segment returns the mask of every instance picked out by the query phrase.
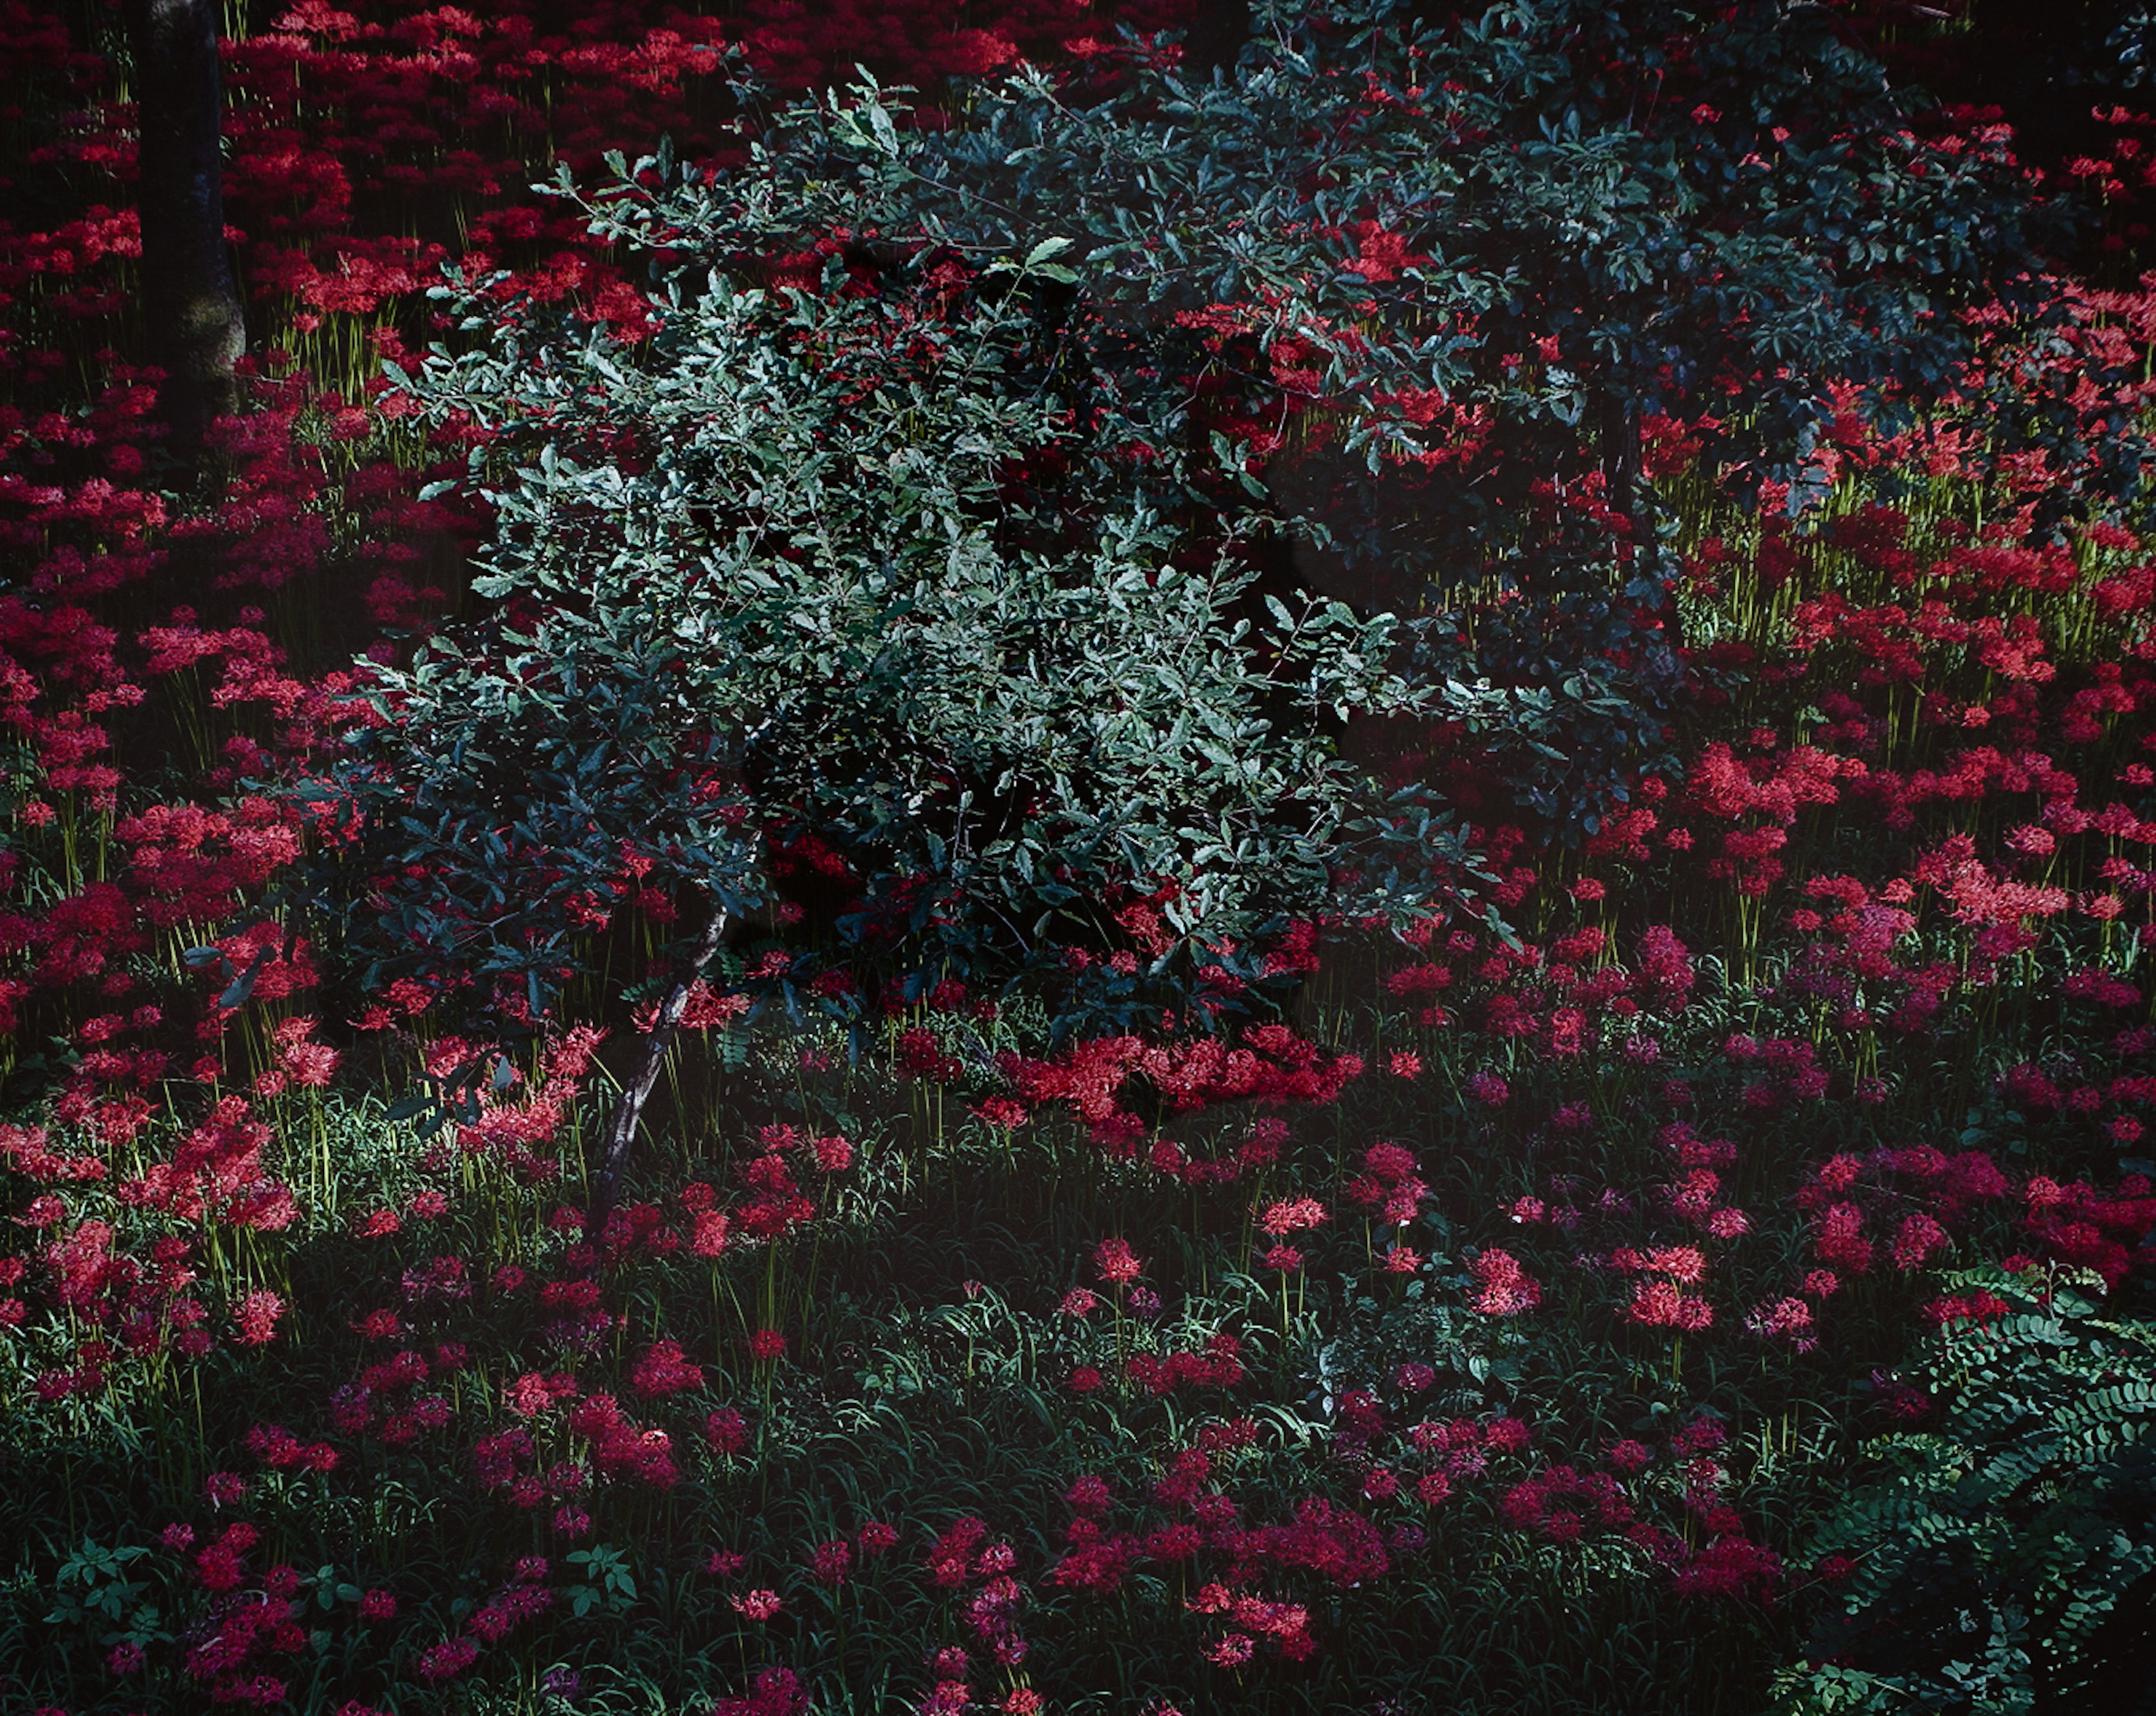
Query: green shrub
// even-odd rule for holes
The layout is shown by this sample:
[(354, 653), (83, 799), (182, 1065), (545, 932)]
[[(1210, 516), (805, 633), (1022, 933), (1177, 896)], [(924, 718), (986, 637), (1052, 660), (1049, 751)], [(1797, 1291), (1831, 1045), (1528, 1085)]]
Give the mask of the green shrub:
[[(2076, 1270), (2051, 1281), (1986, 1268), (1947, 1277), (1951, 1296), (1934, 1308), (1956, 1316), (1929, 1346), (1917, 1370), (1933, 1396), (1933, 1425), (1885, 1437), (1876, 1448), (1886, 1470), (1851, 1496), (1822, 1529), (1815, 1546), (1829, 1574), (1848, 1569), (1838, 1608), (1815, 1635), (1816, 1657), (1786, 1678), (1782, 1708), (1808, 1713), (1934, 1711), (1971, 1715), (2098, 1708), (2087, 1700), (2109, 1653), (2092, 1647), (2107, 1620), (2146, 1596), (2156, 1559), (2156, 1325), (2105, 1314), (2094, 1299), (2102, 1278)], [(2156, 1709), (2156, 1688), (2143, 1687), (2137, 1710)]]

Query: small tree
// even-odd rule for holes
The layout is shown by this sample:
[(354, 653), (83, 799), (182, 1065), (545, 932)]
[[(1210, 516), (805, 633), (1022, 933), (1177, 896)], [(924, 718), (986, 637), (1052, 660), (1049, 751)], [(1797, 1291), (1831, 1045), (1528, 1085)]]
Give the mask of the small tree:
[(1188, 564), (1152, 499), (1161, 475), (1127, 471), (1097, 529), (1076, 542), (1010, 497), (1010, 474), (1085, 438), (1036, 366), (1041, 284), (1067, 284), (1049, 244), (999, 263), (968, 294), (924, 254), (901, 259), (864, 291), (834, 257), (814, 286), (745, 290), (689, 257), (671, 207), (624, 175), (593, 215), (603, 228), (666, 257), (643, 347), (469, 290), (456, 303), (479, 347), (398, 379), (435, 418), (471, 418), (485, 430), (471, 471), (497, 518), (475, 587), (491, 612), (375, 679), (377, 715), (339, 779), (359, 832), (341, 848), (348, 936), (370, 956), (372, 981), (413, 973), (462, 989), (511, 1026), (547, 1016), (577, 965), (576, 939), (634, 895), (670, 900), (686, 933), (608, 1134), (596, 1201), (608, 1205), (675, 1025), (732, 920), (762, 889), (764, 842), (814, 833), (863, 877), (860, 919), (887, 934), (918, 971), (943, 964), (1014, 982), (1059, 962), (1060, 933), (1097, 935), (1101, 899), (1119, 886), (1163, 899), (1170, 937), (1128, 981), (1127, 1010), (1192, 989), (1200, 961), (1292, 912), (1405, 909), (1440, 891), (1458, 855), (1440, 820), (1412, 800), (1385, 804), (1334, 750), (1336, 725), (1350, 710), (1411, 709), (1417, 696), (1387, 668), (1390, 624), (1317, 600), (1240, 615), (1250, 579), (1220, 556)]
[[(1722, 459), (1802, 488), (1837, 384), (1857, 383), (1873, 412), (1898, 412), (1953, 384), (1974, 343), (1957, 311), (1975, 304), (2043, 305), (2043, 247), (2063, 234), (2059, 210), (2038, 200), (2003, 135), (1930, 134), (1923, 93), (1896, 87), (1829, 7), (1805, 0), (1505, 0), (1481, 10), (1378, 0), (1259, 0), (1248, 44), (1225, 81), (1183, 80), (1169, 63), (1146, 58), (1102, 100), (1074, 106), (1047, 74), (1028, 71), (978, 95), (963, 127), (906, 133), (839, 111), (796, 114), (788, 147), (766, 157), (774, 173), (880, 187), (885, 228), (921, 223), (957, 242), (1019, 247), (1051, 232), (1073, 238), (1107, 299), (1162, 324), (1179, 310), (1242, 315), (1266, 343), (1296, 341), (1370, 461), (1429, 449), (1415, 417), (1434, 396), (1475, 412), (1536, 476), (1599, 469), (1643, 546), (1655, 538), (1640, 479), (1640, 425), (1661, 413), (1706, 433)], [(1496, 525), (1512, 490), (1473, 521)]]
[[(1373, 607), (1433, 609), (1428, 674), (1487, 688), (1467, 717), (1502, 731), (1533, 715), (1543, 752), (1656, 760), (1683, 695), (1675, 558), (1643, 458), (1645, 426), (1666, 417), (1741, 484), (1784, 483), (1794, 509), (1820, 492), (1827, 428), (1850, 402), (1887, 423), (1951, 391), (1978, 347), (1966, 310), (1980, 305), (2041, 319), (2051, 300), (2040, 264), (2059, 226), (1996, 130), (1961, 136), (1928, 128), (1922, 94), (1895, 86), (1830, 7), (1799, 0), (1505, 0), (1486, 9), (1386, 0), (1258, 0), (1241, 56), (1224, 77), (1183, 75), (1169, 56), (1133, 46), (1129, 74), (1091, 95), (1031, 69), (970, 95), (962, 124), (915, 129), (874, 89), (783, 113), (747, 171), (716, 178), (684, 220), (745, 248), (793, 248), (834, 228), (930, 234), (962, 254), (1006, 254), (1059, 236), (1086, 263), (1086, 297), (1059, 336), (1117, 437), (1194, 447), (1223, 427), (1284, 516), (1324, 530), (1325, 549), (1294, 554), (1299, 579)], [(1620, 782), (1576, 763), (1525, 795), (1568, 833), (1588, 832)], [(1456, 622), (1464, 587), (1507, 598), (1502, 624)], [(2041, 424), (2002, 424), (2001, 445)]]

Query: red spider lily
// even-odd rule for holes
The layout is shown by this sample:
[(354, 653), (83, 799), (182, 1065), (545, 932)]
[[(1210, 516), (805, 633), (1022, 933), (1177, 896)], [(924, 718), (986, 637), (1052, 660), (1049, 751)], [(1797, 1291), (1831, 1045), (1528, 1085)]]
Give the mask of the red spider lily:
[(1542, 1290), (1509, 1253), (1494, 1247), (1483, 1250), (1470, 1264), (1470, 1272), (1477, 1284), (1471, 1304), (1481, 1314), (1500, 1317), (1514, 1315), (1532, 1310), (1541, 1303)]
[(1517, 1529), (1531, 1529), (1558, 1541), (1575, 1541), (1589, 1524), (1616, 1529), (1630, 1523), (1634, 1509), (1620, 1483), (1605, 1473), (1578, 1472), (1569, 1466), (1548, 1469), (1512, 1488), (1500, 1503), (1501, 1513), (1507, 1523)]
[(782, 1332), (768, 1329), (759, 1329), (750, 1334), (747, 1344), (751, 1357), (759, 1362), (773, 1362), (783, 1358), (787, 1351), (787, 1340)]
[(703, 1386), (703, 1368), (686, 1360), (678, 1342), (669, 1340), (657, 1342), (639, 1359), (632, 1372), (631, 1385), (637, 1394), (646, 1398), (660, 1397)]
[(1127, 1242), (1117, 1237), (1101, 1241), (1095, 1249), (1093, 1260), (1096, 1270), (1103, 1281), (1120, 1287), (1136, 1279), (1145, 1266)]
[(664, 1430), (639, 1427), (627, 1419), (613, 1397), (603, 1394), (590, 1395), (568, 1414), (568, 1427), (589, 1443), (593, 1467), (608, 1476), (633, 1476), (655, 1488), (671, 1488), (679, 1478), (672, 1457), (670, 1439)]
[(1278, 1239), (1292, 1232), (1316, 1227), (1330, 1218), (1323, 1205), (1313, 1198), (1304, 1197), (1277, 1201), (1267, 1206), (1257, 1222), (1262, 1231)]
[(739, 1698), (721, 1698), (712, 1708), (712, 1716), (803, 1716), (808, 1706), (808, 1696), (798, 1675), (784, 1666), (773, 1666), (758, 1672), (750, 1693)]
[(703, 1426), (704, 1437), (714, 1450), (726, 1456), (738, 1455), (746, 1450), (748, 1442), (748, 1430), (746, 1419), (737, 1408), (722, 1407), (707, 1415)]
[(1683, 1293), (1673, 1281), (1656, 1281), (1640, 1284), (1624, 1314), (1628, 1320), (1645, 1325), (1667, 1327), (1686, 1331), (1697, 1331), (1712, 1325), (1714, 1309), (1705, 1299)]
[(897, 1531), (886, 1524), (872, 1520), (864, 1524), (856, 1533), (856, 1541), (864, 1559), (870, 1559), (880, 1556), (896, 1546), (899, 1539)]
[(953, 1588), (964, 1584), (971, 1573), (973, 1555), (988, 1534), (986, 1523), (973, 1516), (961, 1516), (937, 1538), (927, 1554), (927, 1565), (932, 1581), (942, 1588)]
[(1240, 1360), (1241, 1344), (1235, 1337), (1223, 1333), (1209, 1337), (1203, 1352), (1173, 1352), (1163, 1355), (1133, 1354), (1126, 1366), (1131, 1379), (1151, 1396), (1165, 1396), (1184, 1386), (1231, 1387), (1241, 1383), (1245, 1374)]

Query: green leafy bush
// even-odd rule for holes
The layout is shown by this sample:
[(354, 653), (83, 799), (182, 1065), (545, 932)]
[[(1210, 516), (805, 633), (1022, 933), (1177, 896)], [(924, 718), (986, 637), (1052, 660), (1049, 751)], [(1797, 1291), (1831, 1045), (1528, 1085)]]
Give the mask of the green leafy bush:
[[(1917, 1368), (1933, 1398), (1934, 1424), (1887, 1437), (1875, 1449), (1887, 1469), (1851, 1496), (1822, 1529), (1815, 1546), (1829, 1574), (1847, 1573), (1839, 1609), (1816, 1635), (1817, 1657), (1787, 1677), (1782, 1708), (1793, 1712), (2011, 1713), (2098, 1708), (2092, 1684), (2112, 1653), (2092, 1647), (2107, 1621), (2148, 1601), (2148, 1576), (2156, 1567), (2156, 1324), (2106, 1314), (2095, 1299), (2102, 1278), (2076, 1270), (2049, 1282), (1989, 1268), (1948, 1276), (1950, 1297), (1936, 1307), (1953, 1317)], [(2156, 1709), (2156, 1688), (2143, 1686), (2133, 1710)]]
[[(1009, 288), (932, 327), (921, 319), (923, 263), (880, 293), (846, 294), (835, 262), (823, 291), (738, 289), (699, 259), (668, 269), (649, 341), (637, 351), (521, 305), (505, 316), (474, 294), (458, 307), (493, 336), (461, 358), (443, 353), (406, 383), (434, 415), (470, 414), (490, 431), (473, 467), (498, 520), (475, 586), (489, 612), (375, 679), (378, 718), (339, 779), (367, 831), (344, 860), (367, 871), (348, 930), (372, 952), (377, 980), (401, 968), (494, 984), (485, 1000), (542, 1013), (574, 969), (565, 941), (637, 891), (668, 884), (732, 914), (754, 893), (761, 838), (824, 842), (862, 886), (855, 942), (901, 949), (907, 966), (1013, 976), (1103, 932), (1096, 903), (1118, 888), (1162, 899), (1168, 937), (1148, 950), (1155, 1010), (1206, 950), (1295, 912), (1414, 904), (1456, 873), (1437, 817), (1379, 798), (1334, 740), (1351, 712), (1414, 708), (1418, 694), (1388, 667), (1392, 625), (1321, 599), (1248, 610), (1252, 576), (1169, 528), (1154, 480), (1132, 479), (1091, 538), (1053, 551), (1031, 546), (1036, 520), (1002, 493), (1009, 472), (1081, 437), (1061, 397), (1024, 371), (1040, 255), (1009, 266)], [(1247, 521), (1222, 520), (1229, 551)]]

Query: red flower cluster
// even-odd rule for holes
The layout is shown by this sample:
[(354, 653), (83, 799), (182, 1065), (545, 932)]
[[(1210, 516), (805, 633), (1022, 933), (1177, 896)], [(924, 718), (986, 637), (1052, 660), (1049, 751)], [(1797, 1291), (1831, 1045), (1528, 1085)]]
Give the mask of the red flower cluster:
[(1182, 1387), (1233, 1387), (1243, 1381), (1245, 1373), (1241, 1360), (1241, 1342), (1235, 1337), (1221, 1332), (1209, 1338), (1201, 1351), (1174, 1351), (1163, 1355), (1132, 1354), (1126, 1364), (1128, 1375), (1147, 1395), (1163, 1396)]

